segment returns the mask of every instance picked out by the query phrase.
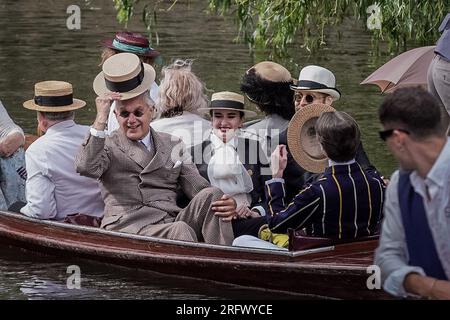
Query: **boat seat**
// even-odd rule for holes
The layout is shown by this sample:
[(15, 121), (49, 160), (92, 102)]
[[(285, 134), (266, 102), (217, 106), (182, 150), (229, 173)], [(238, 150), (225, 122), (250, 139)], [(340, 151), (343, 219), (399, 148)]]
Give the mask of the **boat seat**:
[(374, 240), (379, 240), (379, 234), (374, 234), (374, 235), (355, 238), (349, 239), (335, 239), (331, 238), (317, 237), (307, 236), (303, 230), (288, 229), (289, 241), (289, 251), (296, 251), (312, 249), (321, 247), (332, 246), (336, 245), (354, 242), (358, 242)]

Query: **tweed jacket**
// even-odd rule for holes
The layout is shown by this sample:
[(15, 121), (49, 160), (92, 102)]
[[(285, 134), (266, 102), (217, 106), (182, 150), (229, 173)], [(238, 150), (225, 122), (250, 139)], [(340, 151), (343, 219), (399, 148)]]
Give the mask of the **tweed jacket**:
[[(264, 209), (264, 215), (267, 208), (266, 199), (264, 191), (265, 186), (265, 182), (271, 178), (270, 168), (264, 152), (261, 148), (258, 141), (241, 137), (238, 137), (237, 152), (239, 158), (252, 179), (253, 189), (250, 194), (252, 203), (251, 204), (252, 207), (258, 206)], [(191, 148), (191, 156), (201, 175), (206, 179), (208, 179), (208, 165), (213, 153), (213, 148), (209, 139)]]
[(152, 146), (150, 151), (139, 142), (128, 139), (121, 130), (117, 130), (104, 139), (89, 135), (84, 142), (76, 160), (77, 171), (81, 174), (100, 180), (103, 198), (105, 202), (105, 214), (102, 223), (103, 228), (131, 233), (137, 233), (143, 228), (148, 225), (157, 223), (170, 216), (175, 217), (181, 209), (176, 203), (177, 191), (179, 187), (190, 200), (199, 192), (210, 185), (198, 172), (197, 168), (189, 161), (190, 157), (182, 158), (186, 155), (184, 146), (179, 138), (163, 133), (157, 133), (151, 128)]

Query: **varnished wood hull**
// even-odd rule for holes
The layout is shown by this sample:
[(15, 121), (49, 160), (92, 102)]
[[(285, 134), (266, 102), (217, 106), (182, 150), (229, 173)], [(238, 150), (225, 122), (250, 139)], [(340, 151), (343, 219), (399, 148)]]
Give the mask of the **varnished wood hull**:
[(41, 221), (12, 213), (0, 211), (0, 243), (19, 247), (35, 251), (71, 257), (75, 256), (135, 268), (140, 268), (168, 274), (198, 278), (233, 284), (295, 293), (347, 299), (377, 299), (390, 298), (380, 290), (368, 290), (366, 284), (368, 276), (366, 268), (372, 264), (373, 252), (377, 244), (375, 240), (304, 251), (290, 252), (274, 252), (266, 250), (236, 248), (198, 243), (192, 243), (117, 233), (94, 228), (69, 225), (50, 221)]

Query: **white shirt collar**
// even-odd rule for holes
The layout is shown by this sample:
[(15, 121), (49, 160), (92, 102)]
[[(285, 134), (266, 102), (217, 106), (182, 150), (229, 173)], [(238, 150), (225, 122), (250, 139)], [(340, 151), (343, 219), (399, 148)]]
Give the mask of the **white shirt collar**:
[[(446, 178), (449, 174), (449, 169), (448, 165), (450, 162), (450, 140), (447, 139), (447, 141), (439, 156), (436, 161), (427, 175), (425, 179), (419, 176), (417, 172), (413, 171), (410, 176), (410, 181), (414, 188), (424, 199), (428, 199), (428, 196), (431, 200), (436, 196), (439, 191), (439, 188), (443, 187), (443, 184), (447, 182), (447, 178)], [(428, 195), (426, 193), (428, 189)]]
[(237, 136), (238, 132), (236, 132), (236, 135), (229, 141), (225, 143), (218, 136), (213, 133), (215, 132), (211, 132), (210, 139), (211, 142), (215, 149), (218, 148), (226, 146), (229, 146), (235, 149), (235, 151), (238, 145), (238, 141)]
[(426, 180), (430, 180), (441, 187), (446, 181), (442, 179), (448, 174), (448, 169), (450, 161), (450, 141), (448, 138), (447, 141), (439, 156), (434, 164), (431, 169), (426, 178)]
[(67, 120), (55, 123), (55, 124), (48, 128), (46, 133), (50, 133), (53, 131), (57, 131), (60, 129), (68, 128), (74, 126), (75, 124), (74, 120), (70, 119), (71, 120)]
[(152, 145), (151, 140), (151, 130), (149, 130), (148, 134), (142, 139), (138, 141), (144, 144), (148, 150), (151, 150)]
[(351, 160), (346, 162), (336, 162), (330, 159), (329, 158), (328, 163), (331, 168), (331, 166), (342, 165), (350, 165), (356, 162), (356, 160), (354, 159)]

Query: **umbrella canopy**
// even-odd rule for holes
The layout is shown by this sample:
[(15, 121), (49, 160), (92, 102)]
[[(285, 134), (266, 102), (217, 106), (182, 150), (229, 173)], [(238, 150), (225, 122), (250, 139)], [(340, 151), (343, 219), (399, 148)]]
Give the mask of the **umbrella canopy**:
[(389, 92), (402, 87), (419, 85), (426, 86), (427, 82), (427, 74), (428, 68), (434, 56), (434, 50), (435, 46), (427, 46), (413, 49), (405, 52), (392, 59), (379, 68), (364, 80), (361, 84), (374, 84), (380, 87), (381, 92)]

